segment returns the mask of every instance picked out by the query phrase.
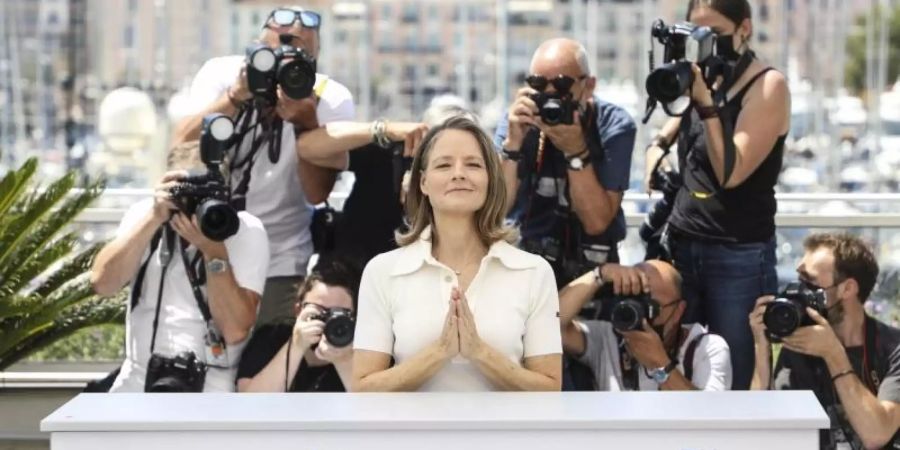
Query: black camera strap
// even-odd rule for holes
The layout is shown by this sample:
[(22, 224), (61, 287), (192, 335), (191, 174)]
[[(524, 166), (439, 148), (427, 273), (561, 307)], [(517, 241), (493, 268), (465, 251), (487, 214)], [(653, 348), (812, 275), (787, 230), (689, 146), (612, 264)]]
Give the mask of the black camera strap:
[(709, 334), (708, 332), (704, 332), (694, 338), (688, 345), (686, 349), (684, 361), (682, 362), (684, 372), (683, 374), (686, 379), (693, 384), (692, 378), (693, 374), (693, 368), (694, 356), (701, 340)]
[(180, 251), (186, 274), (191, 286), (193, 295), (199, 309), (206, 323), (209, 324), (212, 318), (207, 302), (205, 300), (201, 287), (206, 281), (205, 271), (198, 274), (197, 266), (202, 257), (201, 251), (197, 250), (192, 260), (187, 255), (187, 250), (188, 243), (183, 239), (179, 239), (180, 243)]
[[(166, 257), (160, 271), (157, 301), (152, 329), (152, 334), (150, 348), (150, 354), (154, 354), (156, 340), (159, 324), (159, 320), (166, 276), (166, 271), (172, 258)], [(165, 239), (166, 251), (172, 248), (174, 237), (174, 233), (170, 226), (167, 224), (156, 232)], [(152, 249), (150, 255), (145, 263), (148, 263), (154, 252)], [(139, 282), (143, 283), (143, 273), (141, 273)], [(133, 298), (133, 305), (136, 305), (137, 300)], [(138, 289), (138, 296), (141, 294)], [(146, 269), (145, 265), (142, 269)]]
[(163, 234), (163, 228), (161, 228), (156, 231), (151, 239), (149, 251), (148, 255), (141, 265), (136, 275), (135, 280), (132, 286), (130, 296), (130, 303), (132, 310), (137, 306), (141, 295), (144, 278), (150, 261), (158, 247)]
[[(723, 128), (723, 136), (724, 150), (723, 158), (724, 167), (723, 180), (720, 186), (720, 190), (724, 189), (733, 174), (736, 162), (736, 149), (733, 141), (735, 120), (731, 115), (731, 111), (724, 107), (727, 102), (727, 93), (747, 70), (752, 62), (755, 58), (755, 54), (748, 50), (741, 57), (731, 74), (726, 74), (726, 78), (723, 83), (713, 94), (714, 104), (718, 110), (720, 115), (720, 122)], [(751, 86), (756, 79), (755, 77), (748, 82), (747, 86)]]

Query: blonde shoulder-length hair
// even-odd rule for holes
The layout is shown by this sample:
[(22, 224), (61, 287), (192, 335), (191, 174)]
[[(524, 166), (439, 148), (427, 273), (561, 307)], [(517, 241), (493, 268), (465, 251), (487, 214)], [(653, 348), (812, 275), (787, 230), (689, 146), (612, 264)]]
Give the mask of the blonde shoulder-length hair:
[[(495, 242), (503, 240), (512, 244), (518, 237), (518, 231), (514, 228), (504, 224), (508, 198), (500, 158), (494, 150), (491, 139), (479, 125), (467, 115), (457, 115), (430, 129), (422, 141), (412, 163), (410, 187), (406, 201), (407, 217), (411, 227), (407, 233), (397, 232), (395, 237), (398, 244), (404, 246), (414, 243), (420, 238), (424, 230), (433, 224), (433, 210), (429, 198), (421, 191), (421, 180), (428, 163), (431, 151), (442, 132), (450, 129), (468, 132), (476, 138), (483, 156), (488, 177), (488, 183), (485, 203), (475, 214), (475, 224), (480, 239), (488, 247)], [(436, 230), (432, 230), (432, 239), (436, 236)]]

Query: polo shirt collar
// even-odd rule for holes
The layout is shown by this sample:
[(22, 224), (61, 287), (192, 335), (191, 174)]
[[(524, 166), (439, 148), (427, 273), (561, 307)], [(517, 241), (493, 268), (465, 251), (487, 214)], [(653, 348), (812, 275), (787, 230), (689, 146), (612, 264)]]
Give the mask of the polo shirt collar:
[[(391, 272), (392, 276), (408, 275), (418, 270), (425, 264), (437, 266), (442, 265), (432, 256), (431, 227), (427, 226), (423, 231), (417, 241), (401, 248), (398, 260)], [(537, 259), (502, 240), (492, 244), (486, 257), (496, 259), (509, 269), (518, 270), (530, 269), (537, 266)]]

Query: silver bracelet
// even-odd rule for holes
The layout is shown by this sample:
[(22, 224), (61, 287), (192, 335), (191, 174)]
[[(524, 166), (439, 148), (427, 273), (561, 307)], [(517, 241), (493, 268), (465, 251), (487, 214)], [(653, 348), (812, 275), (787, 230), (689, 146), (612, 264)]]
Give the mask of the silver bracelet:
[(372, 124), (371, 129), (371, 133), (373, 138), (373, 142), (380, 147), (385, 148), (390, 147), (391, 143), (386, 134), (386, 121), (380, 118), (375, 120)]

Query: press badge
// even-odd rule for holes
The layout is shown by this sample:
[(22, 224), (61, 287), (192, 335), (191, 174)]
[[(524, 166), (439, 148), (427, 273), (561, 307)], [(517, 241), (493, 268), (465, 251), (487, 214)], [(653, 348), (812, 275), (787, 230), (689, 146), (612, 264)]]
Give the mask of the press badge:
[(230, 367), (228, 359), (228, 353), (224, 339), (218, 331), (210, 324), (207, 329), (207, 332), (205, 338), (206, 364), (213, 367), (226, 368)]

